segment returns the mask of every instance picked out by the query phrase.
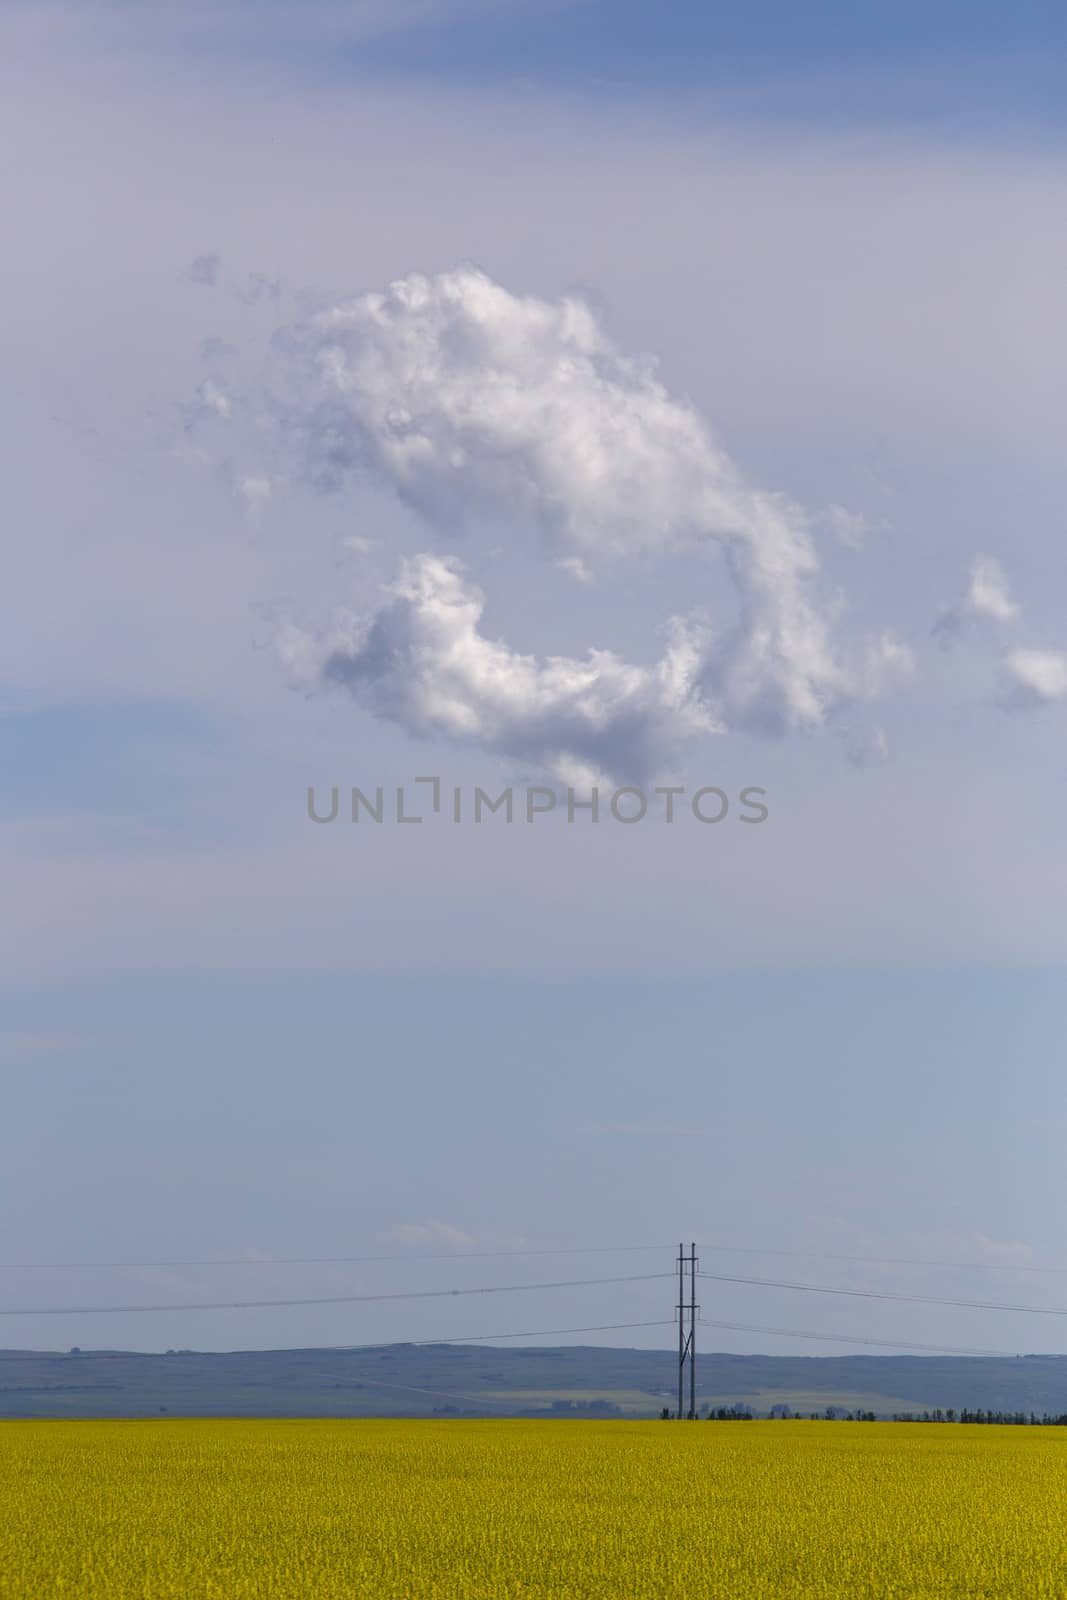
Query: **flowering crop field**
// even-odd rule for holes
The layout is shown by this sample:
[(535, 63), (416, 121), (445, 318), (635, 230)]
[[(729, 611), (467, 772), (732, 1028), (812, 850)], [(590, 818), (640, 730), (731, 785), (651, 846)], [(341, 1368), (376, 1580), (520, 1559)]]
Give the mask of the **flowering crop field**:
[(1061, 1428), (799, 1422), (693, 1423), (606, 1421), (220, 1421), (0, 1422), (0, 1597), (160, 1600), (380, 1596), (392, 1600), (501, 1600), (528, 1596), (631, 1600), (668, 1596), (760, 1600), (966, 1596), (1040, 1600), (1067, 1597), (1067, 1430)]

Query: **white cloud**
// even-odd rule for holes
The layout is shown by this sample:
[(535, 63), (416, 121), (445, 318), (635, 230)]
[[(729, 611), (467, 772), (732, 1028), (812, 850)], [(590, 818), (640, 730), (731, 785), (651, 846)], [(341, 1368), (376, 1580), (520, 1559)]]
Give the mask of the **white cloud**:
[(381, 1234), (382, 1242), (389, 1243), (438, 1246), (462, 1252), (476, 1250), (485, 1245), (487, 1236), (475, 1234), (446, 1221), (431, 1219), (423, 1222), (407, 1222), (394, 1224)]
[[(434, 525), (453, 531), (483, 516), (533, 528), (554, 551), (589, 559), (672, 545), (714, 530), (719, 536), (750, 537), (754, 519), (774, 512), (745, 493), (728, 458), (713, 442), (693, 409), (673, 401), (654, 376), (651, 364), (617, 355), (583, 302), (516, 296), (480, 272), (467, 268), (429, 278), (414, 274), (387, 289), (343, 302), (279, 334), (277, 342), (303, 392), (289, 425), (302, 427), (308, 469), (320, 483), (337, 484), (352, 472), (374, 470)], [(784, 555), (790, 567), (810, 565), (810, 552), (794, 538)]]
[(910, 648), (892, 632), (886, 631), (867, 643), (862, 670), (862, 687), (865, 698), (879, 699), (888, 689), (912, 676), (915, 670), (914, 656)]
[(1067, 653), (1055, 650), (1017, 649), (1007, 655), (1004, 662), (1004, 683), (1001, 702), (1006, 710), (1028, 710), (1067, 699)]
[(594, 580), (593, 575), (581, 557), (576, 556), (562, 557), (557, 564), (561, 570), (566, 572), (576, 581), (583, 584), (591, 584)]
[(723, 550), (735, 593), (736, 615), (703, 660), (701, 688), (730, 726), (770, 733), (814, 728), (859, 688), (837, 659), (813, 584), (819, 568), (804, 511), (786, 497), (750, 487), (692, 406), (669, 395), (649, 359), (624, 356), (605, 335), (588, 305), (571, 296), (555, 301), (515, 294), (468, 266), (433, 277), (412, 274), (381, 292), (348, 299), (278, 332), (273, 342), (289, 389), (275, 405), (276, 436), (305, 482), (325, 491), (368, 480), (387, 486), (439, 533), (469, 535), (502, 525), (581, 577), (600, 561), (702, 547)]
[(973, 569), (968, 598), (975, 614), (1000, 622), (1015, 620), (1019, 613), (1019, 606), (1011, 600), (1003, 572), (994, 560), (986, 558), (976, 562)]
[(279, 650), (295, 681), (308, 687), (343, 686), (366, 708), (417, 735), (443, 735), (537, 765), (563, 782), (583, 787), (605, 776), (636, 778), (653, 775), (674, 757), (687, 737), (719, 730), (701, 695), (698, 676), (704, 660), (703, 639), (680, 623), (675, 623), (664, 656), (652, 667), (630, 665), (607, 650), (592, 649), (583, 660), (552, 656), (543, 661), (515, 652), (479, 631), (485, 596), (464, 578), (459, 563), (424, 553), (404, 563), (386, 604), (367, 621), (343, 616), (319, 637), (286, 623), (279, 635)]
[(234, 413), (232, 401), (224, 386), (209, 378), (197, 386), (196, 399), (189, 411), (190, 421), (194, 421), (199, 417), (210, 415), (228, 421)]
[(989, 557), (977, 557), (972, 565), (968, 584), (962, 596), (952, 605), (943, 610), (935, 621), (932, 631), (945, 648), (950, 645), (963, 629), (972, 623), (982, 620), (1005, 624), (1017, 619), (1021, 609), (1011, 598), (1005, 576), (998, 562)]

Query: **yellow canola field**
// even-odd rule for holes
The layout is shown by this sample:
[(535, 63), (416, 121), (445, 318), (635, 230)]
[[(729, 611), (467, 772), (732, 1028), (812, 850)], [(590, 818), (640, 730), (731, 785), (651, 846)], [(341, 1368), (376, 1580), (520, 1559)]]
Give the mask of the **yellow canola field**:
[(549, 1595), (563, 1600), (633, 1600), (685, 1596), (687, 1600), (853, 1600), (961, 1596), (1041, 1600), (1067, 1597), (1067, 1428), (793, 1422), (705, 1423), (603, 1421), (152, 1421), (0, 1422), (0, 1597), (148, 1600), (292, 1600), (368, 1596), (397, 1600), (495, 1600)]

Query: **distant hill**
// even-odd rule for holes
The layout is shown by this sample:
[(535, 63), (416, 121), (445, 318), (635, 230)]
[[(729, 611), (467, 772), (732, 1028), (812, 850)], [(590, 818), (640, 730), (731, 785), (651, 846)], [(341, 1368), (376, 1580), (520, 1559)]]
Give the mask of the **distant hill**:
[[(160, 1355), (118, 1351), (0, 1351), (0, 1417), (148, 1416), (161, 1414), (254, 1416), (511, 1415), (552, 1414), (654, 1416), (676, 1395), (676, 1357), (672, 1352), (590, 1347), (503, 1349), (465, 1346), (398, 1344), (374, 1347), (209, 1353), (181, 1351)], [(765, 1416), (775, 1404), (806, 1414), (833, 1406), (874, 1411), (880, 1415), (942, 1407), (1067, 1413), (1067, 1356), (1045, 1355), (1012, 1358), (856, 1355), (823, 1357), (708, 1354), (698, 1356), (698, 1405), (746, 1405)]]

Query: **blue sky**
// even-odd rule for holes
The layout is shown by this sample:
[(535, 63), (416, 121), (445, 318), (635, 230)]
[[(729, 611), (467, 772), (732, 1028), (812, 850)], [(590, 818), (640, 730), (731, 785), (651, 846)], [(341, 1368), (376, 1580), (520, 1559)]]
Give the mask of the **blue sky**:
[[(838, 972), (804, 969), (789, 973), (726, 971), (699, 976), (519, 975), (177, 974), (5, 991), (5, 1012), (37, 1050), (6, 1061), (13, 1099), (5, 1125), (5, 1170), (25, 1205), (5, 1231), (5, 1259), (83, 1261), (90, 1236), (110, 1259), (132, 1261), (293, 1254), (344, 1256), (393, 1251), (397, 1262), (341, 1268), (162, 1269), (108, 1274), (107, 1298), (121, 1302), (344, 1294), (669, 1270), (665, 1250), (529, 1261), (456, 1260), (465, 1251), (669, 1242), (681, 1216), (706, 1244), (706, 1269), (843, 1286), (1058, 1305), (1063, 1280), (1011, 1270), (1034, 1259), (1065, 1267), (1058, 1241), (1058, 1155), (1066, 1113), (1055, 1041), (1064, 1023), (1058, 973)], [(184, 1346), (224, 1337), (244, 1345), (410, 1338), (658, 1318), (666, 1301), (662, 1283), (440, 1305), (308, 1308), (141, 1318), (136, 1327)], [(709, 1318), (1001, 1349), (1057, 1348), (1056, 1319), (800, 1297), (777, 1289), (706, 1285)], [(11, 1319), (9, 1343), (126, 1342), (131, 1317)], [(100, 1302), (100, 1273), (24, 1271), (14, 1275), (22, 1304)], [(791, 1250), (985, 1263), (988, 1271), (891, 1267), (787, 1256)], [(534, 1237), (513, 1228), (517, 1216), (537, 1216)]]
[(52, 45), (76, 53), (79, 26), (87, 23), (114, 51), (164, 51), (173, 64), (222, 62), (224, 69), (282, 61), (288, 71), (310, 71), (343, 82), (418, 79), (476, 90), (506, 86), (590, 96), (615, 115), (636, 97), (653, 108), (669, 95), (671, 117), (707, 111), (709, 97), (735, 96), (733, 113), (855, 127), (870, 123), (995, 130), (1002, 138), (1015, 126), (1053, 128), (1062, 123), (1062, 49), (1067, 28), (1060, 8), (1043, 0), (1011, 7), (965, 3), (860, 5), (843, 0), (797, 7), (783, 0), (745, 6), (676, 0), (654, 5), (644, 0), (441, 0), (383, 5), (377, 0), (322, 0), (297, 8), (282, 0), (253, 7), (241, 0), (174, 8), (96, 0), (74, 14), (60, 4), (35, 9)]
[[(337, 6), (13, 8), (1, 84), (16, 156), (6, 169), (5, 555), (0, 686), (2, 1261), (40, 1263), (397, 1253), (379, 1267), (4, 1271), (0, 1307), (240, 1297), (245, 1281), (279, 1296), (508, 1279), (513, 1266), (451, 1260), (474, 1250), (698, 1240), (798, 1252), (822, 1282), (921, 1290), (932, 1273), (879, 1264), (891, 1257), (985, 1263), (937, 1281), (1057, 1306), (1058, 1245), (1065, 789), (1061, 300), (1067, 254), (1056, 64), (1066, 22), (1049, 8), (790, 7)], [(432, 772), (450, 789), (637, 783), (767, 790), (767, 823), (583, 823), (311, 825), (306, 789), (403, 787)], [(221, 1347), (474, 1332), (431, 1306), (354, 1321), (349, 1310), (12, 1319), (6, 1343)], [(1056, 1318), (807, 1298), (723, 1285), (720, 1317), (994, 1348), (1060, 1349)], [(497, 1304), (486, 1329), (640, 1320), (658, 1306), (654, 1283)], [(720, 1334), (727, 1348), (793, 1349), (783, 1338)]]
[[(797, 7), (783, 0), (745, 6), (678, 0), (655, 6), (642, 0), (586, 0), (573, 5), (512, 7), (510, 15), (492, 19), (472, 15), (409, 35), (393, 31), (341, 58), (357, 68), (363, 65), (496, 80), (505, 75), (530, 83), (645, 94), (772, 85), (804, 96), (836, 76), (839, 96), (855, 114), (862, 107), (862, 89), (878, 78), (898, 78), (901, 111), (924, 110), (928, 116), (955, 98), (953, 76), (970, 71), (992, 91), (984, 111), (995, 119), (1013, 98), (1021, 110), (1023, 78), (1055, 117), (1053, 88), (1063, 77), (1049, 56), (1067, 40), (1067, 25), (1059, 8), (1043, 2), (1008, 9), (1000, 5), (941, 4), (859, 5), (846, 0)], [(972, 104), (971, 116), (981, 117), (981, 107)]]

